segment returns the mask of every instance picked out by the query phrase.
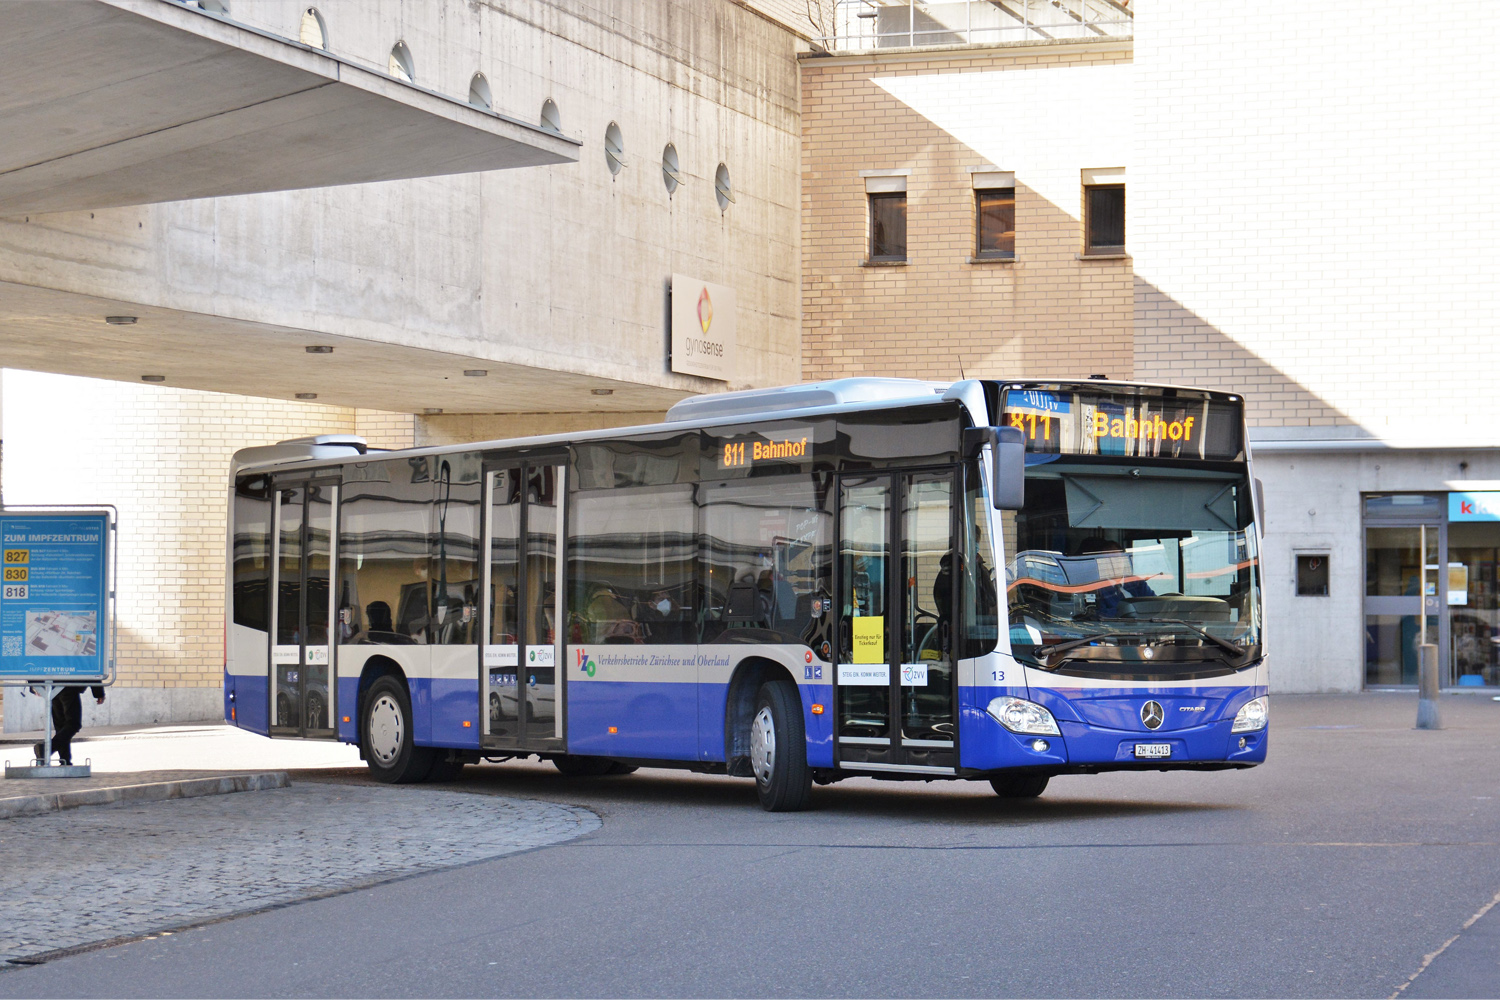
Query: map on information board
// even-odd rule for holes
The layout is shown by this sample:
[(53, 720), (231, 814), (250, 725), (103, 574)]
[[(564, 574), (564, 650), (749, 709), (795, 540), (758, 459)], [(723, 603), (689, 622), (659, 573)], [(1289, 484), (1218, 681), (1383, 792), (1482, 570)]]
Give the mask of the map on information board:
[(50, 677), (102, 679), (106, 673), (105, 643), (102, 638), (107, 612), (107, 550), (110, 526), (106, 513), (0, 514), (0, 547), (3, 551), (3, 578), (0, 582), (0, 677), (39, 679)]

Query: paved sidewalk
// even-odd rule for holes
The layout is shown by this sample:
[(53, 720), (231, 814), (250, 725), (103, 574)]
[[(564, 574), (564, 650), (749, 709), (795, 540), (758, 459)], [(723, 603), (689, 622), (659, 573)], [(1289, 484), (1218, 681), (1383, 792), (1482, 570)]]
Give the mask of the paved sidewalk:
[(53, 952), (163, 932), (304, 899), (333, 895), (415, 873), (439, 870), (568, 840), (600, 828), (596, 814), (577, 806), (415, 787), (359, 786), (321, 783), (244, 795), (226, 795), (81, 809), (0, 821), (0, 854), (7, 858), (0, 903), (0, 961), (24, 964)]

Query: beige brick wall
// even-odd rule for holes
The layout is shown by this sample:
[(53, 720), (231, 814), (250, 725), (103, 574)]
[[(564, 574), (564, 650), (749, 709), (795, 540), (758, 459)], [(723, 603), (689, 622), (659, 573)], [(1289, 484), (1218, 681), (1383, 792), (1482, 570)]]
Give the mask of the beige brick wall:
[(403, 420), (409, 446), (412, 417), (316, 405), (9, 370), (3, 372), (4, 492), (6, 504), (111, 503), (120, 509), (119, 566), (119, 685), (137, 688), (219, 687), (222, 673), (227, 479), (230, 457), (236, 449), (321, 433), (354, 433), (360, 423), (383, 434), (388, 445), (395, 444)]
[[(803, 379), (812, 380), (853, 375), (899, 375), (938, 379), (1053, 374), (1130, 376), (1133, 370), (1131, 269), (1129, 260), (1082, 260), (1082, 169), (1129, 166), (1131, 57), (1128, 43), (996, 47), (958, 52), (814, 57), (802, 60)], [(975, 222), (971, 167), (988, 165), (1017, 174), (1016, 261), (972, 263)], [(908, 169), (908, 265), (867, 268), (868, 218), (863, 170)]]
[(354, 413), (355, 433), (365, 438), (371, 448), (395, 449), (414, 447), (417, 418), (413, 414), (397, 413), (363, 409), (356, 409)]

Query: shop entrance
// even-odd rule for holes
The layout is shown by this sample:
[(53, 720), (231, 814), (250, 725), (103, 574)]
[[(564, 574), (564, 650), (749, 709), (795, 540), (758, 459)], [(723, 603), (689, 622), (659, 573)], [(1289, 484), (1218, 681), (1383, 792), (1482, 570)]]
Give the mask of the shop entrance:
[(1367, 686), (1416, 685), (1419, 643), (1437, 644), (1441, 686), (1500, 686), (1500, 599), (1497, 595), (1497, 567), (1500, 563), (1500, 517), (1490, 518), (1463, 493), (1373, 495), (1364, 498), (1365, 550), (1365, 682)]

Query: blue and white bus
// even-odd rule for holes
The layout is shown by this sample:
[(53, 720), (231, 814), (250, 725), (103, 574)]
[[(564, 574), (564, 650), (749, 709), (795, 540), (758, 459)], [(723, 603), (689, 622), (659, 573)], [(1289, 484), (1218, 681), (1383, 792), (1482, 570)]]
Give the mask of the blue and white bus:
[(319, 437), (238, 452), (232, 475), (225, 706), (228, 721), (262, 735), (355, 742), (375, 776), (392, 783), (450, 779), (468, 762), (538, 756), (568, 775), (624, 773), (643, 765), (752, 777), (767, 810), (804, 808), (812, 786), (852, 777), (988, 780), (1002, 797), (1039, 796), (1051, 776), (1125, 769), (1222, 769), (1254, 766), (1267, 755), (1267, 672), (1259, 580), (1257, 500), (1239, 396), (1188, 388), (1113, 382), (849, 379), (685, 399), (658, 425), (435, 448), (372, 452), (359, 438)]

